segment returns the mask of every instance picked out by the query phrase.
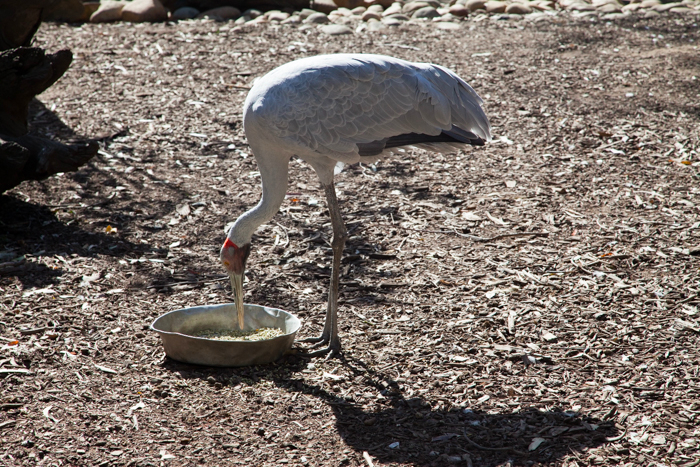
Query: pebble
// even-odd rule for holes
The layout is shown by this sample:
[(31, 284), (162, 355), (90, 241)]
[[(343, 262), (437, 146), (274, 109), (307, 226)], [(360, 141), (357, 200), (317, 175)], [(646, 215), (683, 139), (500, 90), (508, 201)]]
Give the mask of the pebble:
[(267, 19), (272, 22), (282, 22), (289, 18), (291, 14), (277, 10), (271, 10), (266, 13)]
[(465, 4), (465, 5), (470, 12), (473, 12), (477, 10), (485, 10), (486, 1), (484, 0), (468, 0)]
[(327, 17), (329, 16), (324, 13), (320, 12), (315, 12), (304, 19), (303, 22), (307, 24), (324, 24), (329, 23), (329, 18)]
[(672, 3), (668, 3), (654, 6), (651, 8), (659, 13), (664, 12), (676, 7), (685, 6), (682, 3), (676, 2)]
[(456, 16), (461, 17), (467, 16), (469, 12), (469, 10), (465, 5), (461, 4), (454, 4), (448, 9), (449, 13)]
[[(338, 24), (352, 26), (354, 22), (354, 20), (350, 17), (339, 16), (332, 20), (333, 23)], [(329, 17), (330, 19), (330, 14)]]
[(567, 7), (567, 10), (574, 11), (580, 11), (578, 12), (587, 11), (596, 11), (596, 9), (593, 5), (583, 2), (577, 2), (572, 4)]
[(303, 8), (299, 13), (300, 18), (303, 20), (315, 13), (317, 12), (311, 9)]
[(660, 16), (660, 14), (658, 11), (652, 10), (648, 10), (644, 15), (645, 18), (650, 18)]
[(127, 2), (112, 0), (108, 0), (102, 3), (101, 3), (97, 11), (91, 15), (90, 22), (96, 23), (116, 21), (121, 19), (121, 12)]
[(650, 8), (656, 5), (660, 5), (662, 2), (659, 0), (645, 0), (640, 3), (640, 7), (645, 9)]
[(366, 9), (366, 11), (372, 11), (380, 14), (384, 12), (385, 10), (383, 6), (379, 4), (373, 4)]
[(201, 19), (205, 18), (210, 19), (217, 21), (224, 21), (237, 18), (241, 16), (240, 10), (234, 7), (230, 6), (224, 6), (212, 9), (211, 9), (199, 14), (196, 18)]
[(387, 26), (386, 24), (379, 21), (370, 21), (367, 25), (367, 30), (369, 31), (376, 32), (385, 31), (387, 30)]
[(322, 32), (329, 35), (337, 35), (352, 34), (354, 31), (347, 26), (339, 24), (328, 24), (330, 25), (325, 25), (321, 27)]
[(423, 1), (411, 1), (413, 2), (406, 3), (401, 11), (405, 14), (410, 15), (414, 12), (420, 9), (427, 7), (431, 7), (430, 3)]
[(515, 14), (522, 15), (532, 13), (532, 8), (528, 5), (524, 3), (516, 2), (512, 3), (506, 7), (505, 12), (509, 14)]
[(300, 24), (302, 21), (299, 15), (293, 15), (286, 19), (287, 20), (282, 21), (282, 24)]
[(404, 16), (402, 15), (393, 15), (395, 16), (391, 16), (383, 18), (382, 21), (386, 26), (394, 27), (399, 26), (401, 25), (403, 21), (397, 18), (397, 16)]
[(255, 19), (264, 14), (261, 10), (251, 8), (246, 10), (242, 13), (243, 16), (247, 16), (251, 18), (251, 19)]
[(430, 6), (426, 6), (414, 11), (411, 17), (415, 19), (424, 18), (429, 19), (436, 18), (441, 16), (434, 7)]
[(505, 2), (496, 0), (490, 0), (485, 3), (485, 8), (488, 13), (504, 13), (506, 9), (507, 5)]
[(359, 6), (351, 10), (352, 14), (355, 15), (361, 16), (366, 10), (367, 12), (367, 8), (363, 6)]
[(159, 0), (134, 0), (123, 7), (121, 14), (121, 19), (124, 21), (140, 23), (141, 22), (160, 22), (168, 19), (167, 11)]
[(312, 0), (310, 3), (310, 7), (315, 11), (321, 12), (327, 14), (337, 9), (338, 5), (332, 0)]
[(198, 9), (191, 7), (185, 7), (179, 8), (172, 13), (172, 20), (179, 20), (192, 19), (196, 17), (200, 12)]
[(382, 15), (374, 11), (367, 11), (362, 14), (362, 21), (368, 22), (371, 18), (372, 19), (380, 20)]
[(401, 14), (395, 14), (389, 17), (399, 21), (409, 21), (410, 19), (407, 15)]
[(676, 7), (672, 8), (668, 11), (672, 12), (670, 13), (681, 14), (691, 13), (696, 14), (700, 14), (700, 10), (695, 9), (686, 7), (687, 6), (683, 6), (681, 7)]
[(624, 12), (631, 12), (636, 11), (641, 8), (641, 4), (639, 3), (629, 3), (631, 4), (624, 5), (621, 10)]
[(598, 10), (602, 13), (620, 13), (622, 10), (622, 6), (614, 3), (605, 3), (607, 4), (599, 5)]
[(395, 3), (394, 3), (388, 8), (383, 12), (383, 16), (390, 16), (394, 14), (397, 14), (402, 12), (402, 4), (397, 2)]

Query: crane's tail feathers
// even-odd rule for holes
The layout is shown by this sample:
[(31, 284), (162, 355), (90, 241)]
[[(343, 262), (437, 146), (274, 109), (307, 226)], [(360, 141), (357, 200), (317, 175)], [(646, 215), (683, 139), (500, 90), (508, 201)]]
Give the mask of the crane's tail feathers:
[(439, 135), (431, 135), (415, 133), (408, 133), (367, 143), (358, 143), (359, 155), (365, 157), (379, 155), (394, 148), (406, 146), (414, 146), (437, 152), (443, 152), (461, 148), (465, 145), (482, 146), (485, 144), (485, 139), (472, 132), (453, 126), (450, 130), (441, 132)]
[(484, 141), (491, 141), (491, 130), (489, 121), (482, 107), (483, 101), (470, 85), (449, 69), (436, 65), (427, 65), (435, 72), (423, 74), (422, 78), (430, 82), (435, 92), (428, 91), (438, 119), (449, 116), (452, 125), (468, 129)]

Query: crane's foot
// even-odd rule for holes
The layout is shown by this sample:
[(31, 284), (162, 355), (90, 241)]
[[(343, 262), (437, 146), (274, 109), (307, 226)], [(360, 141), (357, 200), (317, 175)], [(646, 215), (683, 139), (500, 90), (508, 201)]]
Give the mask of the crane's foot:
[[(329, 337), (323, 334), (320, 336), (316, 337), (312, 337), (299, 340), (298, 342), (305, 343), (322, 344), (327, 343), (331, 340), (330, 339)], [(314, 347), (316, 346), (312, 346), (312, 348)]]
[[(328, 346), (317, 350), (311, 351), (307, 351), (301, 354), (302, 356), (311, 357), (326, 356), (326, 359), (334, 358), (340, 354), (341, 350), (340, 340), (336, 339), (335, 341), (331, 340), (328, 344)], [(311, 347), (311, 349), (315, 348), (327, 342), (327, 341), (321, 342)]]

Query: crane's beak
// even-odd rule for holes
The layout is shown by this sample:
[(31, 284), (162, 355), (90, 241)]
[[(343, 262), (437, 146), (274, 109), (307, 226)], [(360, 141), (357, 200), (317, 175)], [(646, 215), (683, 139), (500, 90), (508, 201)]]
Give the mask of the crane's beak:
[(227, 270), (230, 277), (237, 311), (239, 329), (243, 331), (244, 323), (243, 282), (244, 278), (245, 265), (250, 251), (250, 243), (246, 244), (239, 247), (232, 242), (227, 238), (221, 250), (220, 256), (222, 263)]
[(242, 330), (244, 329), (244, 314), (243, 291), (243, 285), (244, 275), (242, 274), (231, 273), (230, 276), (231, 284), (234, 295), (234, 302), (236, 306), (239, 329)]

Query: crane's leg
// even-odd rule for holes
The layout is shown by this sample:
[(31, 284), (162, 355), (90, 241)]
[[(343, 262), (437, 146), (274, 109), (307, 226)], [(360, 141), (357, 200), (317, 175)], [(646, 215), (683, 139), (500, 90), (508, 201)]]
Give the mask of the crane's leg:
[(327, 202), (333, 230), (332, 248), (333, 252), (333, 258), (326, 316), (323, 332), (319, 338), (305, 340), (308, 342), (318, 342), (317, 346), (328, 343), (327, 347), (309, 353), (308, 355), (313, 356), (328, 354), (329, 352), (333, 355), (340, 351), (341, 347), (338, 332), (337, 312), (339, 291), (339, 280), (341, 261), (343, 251), (347, 237), (347, 230), (340, 211), (333, 182), (327, 185), (323, 185), (326, 194)]

